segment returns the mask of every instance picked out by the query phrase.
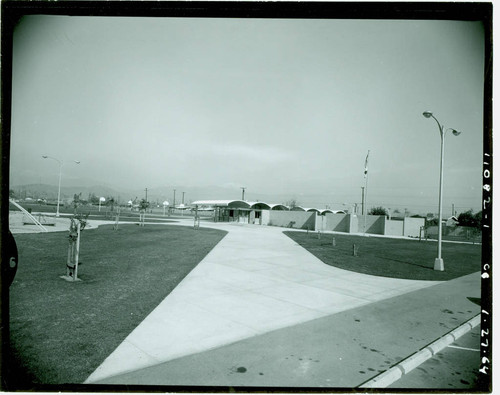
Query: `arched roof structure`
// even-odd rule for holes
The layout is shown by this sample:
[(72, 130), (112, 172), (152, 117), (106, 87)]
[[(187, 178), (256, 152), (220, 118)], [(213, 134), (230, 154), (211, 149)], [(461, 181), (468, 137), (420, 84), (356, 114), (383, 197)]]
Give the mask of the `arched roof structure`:
[(271, 204), (269, 205), (271, 210), (282, 211), (287, 211), (290, 209), (286, 206), (281, 204)]
[(250, 208), (250, 204), (247, 202), (240, 200), (200, 200), (192, 203), (192, 205), (199, 206), (225, 207), (232, 208)]
[(315, 208), (304, 208), (304, 211), (309, 212), (313, 212), (320, 213), (320, 210), (319, 210)]
[(271, 208), (270, 205), (264, 202), (248, 202), (248, 203), (250, 206), (250, 208), (259, 209), (268, 210)]

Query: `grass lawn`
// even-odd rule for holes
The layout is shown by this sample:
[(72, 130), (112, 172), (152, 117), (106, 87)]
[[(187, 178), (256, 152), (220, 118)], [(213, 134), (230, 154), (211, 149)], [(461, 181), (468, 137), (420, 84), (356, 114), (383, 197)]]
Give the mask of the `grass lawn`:
[[(437, 242), (371, 237), (333, 234), (322, 234), (319, 240), (317, 233), (286, 231), (285, 234), (325, 263), (339, 268), (361, 273), (386, 277), (407, 279), (444, 281), (470, 274), (481, 270), (481, 245), (442, 243), (442, 254), (445, 270), (441, 272), (433, 270), (434, 260), (437, 256)], [(353, 243), (358, 247), (358, 256), (353, 256)], [(331, 241), (335, 238), (335, 248)]]
[(110, 224), (96, 229), (87, 229), (82, 232), (78, 276), (82, 282), (68, 282), (58, 277), (66, 274), (66, 264), (68, 245), (68, 232), (62, 232), (14, 235), (19, 253), (19, 262), (17, 274), (10, 288), (10, 339), (12, 357), (3, 373), (12, 379), (3, 390), (27, 390), (39, 388), (38, 384), (49, 384), (82, 383), (125, 338), (176, 286), (206, 255), (225, 235), (225, 231), (203, 228), (196, 230), (189, 227), (152, 225), (143, 227), (135, 225), (121, 225), (115, 232)]

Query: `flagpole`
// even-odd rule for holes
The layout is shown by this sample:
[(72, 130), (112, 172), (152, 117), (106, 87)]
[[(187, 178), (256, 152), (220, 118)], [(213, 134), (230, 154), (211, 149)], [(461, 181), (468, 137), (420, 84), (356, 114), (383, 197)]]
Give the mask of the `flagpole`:
[(364, 208), (365, 206), (364, 215), (364, 220), (363, 233), (367, 234), (366, 233), (366, 219), (368, 208), (366, 202), (367, 204), (367, 195), (368, 175), (368, 159), (370, 151), (369, 149), (365, 160), (365, 172), (364, 170), (365, 180), (364, 199)]
[(366, 233), (366, 224), (367, 214), (368, 208), (366, 203), (367, 201), (367, 189), (368, 179), (368, 175), (366, 175), (365, 180), (365, 187), (364, 196), (365, 200), (364, 204), (365, 208), (364, 217), (364, 233)]

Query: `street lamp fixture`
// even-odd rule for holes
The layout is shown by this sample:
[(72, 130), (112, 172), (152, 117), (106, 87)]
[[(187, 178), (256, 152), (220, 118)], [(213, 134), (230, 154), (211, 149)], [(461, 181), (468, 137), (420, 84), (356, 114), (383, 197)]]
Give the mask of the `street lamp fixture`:
[[(42, 158), (55, 160), (59, 165), (59, 176), (58, 189), (57, 206), (56, 213), (56, 217), (59, 217), (60, 198), (61, 184), (62, 169), (63, 161), (53, 157), (46, 155), (42, 155)], [(72, 161), (76, 163), (76, 164), (80, 164), (80, 161), (74, 160)]]
[(452, 128), (445, 129), (443, 125), (436, 118), (431, 111), (425, 111), (422, 115), (426, 118), (433, 118), (436, 122), (438, 126), (441, 140), (440, 168), (440, 175), (439, 198), (439, 203), (438, 226), (438, 256), (435, 260), (434, 265), (434, 270), (444, 271), (444, 262), (442, 258), (442, 206), (443, 184), (443, 176), (444, 154), (444, 143), (446, 132), (451, 131), (454, 136), (458, 136), (462, 133)]

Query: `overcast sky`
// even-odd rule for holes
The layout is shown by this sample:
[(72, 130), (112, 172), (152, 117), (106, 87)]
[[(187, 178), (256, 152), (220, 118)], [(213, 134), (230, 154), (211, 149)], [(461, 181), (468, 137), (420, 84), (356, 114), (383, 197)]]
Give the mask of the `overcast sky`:
[(321, 203), (333, 204), (360, 202), (365, 159), (369, 149), (368, 204), (417, 210), (438, 205), (440, 139), (437, 124), (421, 114), (430, 109), (444, 125), (461, 131), (459, 138), (447, 133), (445, 148), (444, 206), (480, 210), (481, 196), (484, 50), (484, 31), (481, 23), (452, 21), (231, 19), (28, 16), (19, 23), (14, 38), (11, 161), (11, 184), (40, 183), (58, 185), (58, 166), (54, 161), (41, 159), (44, 154), (63, 160), (63, 185), (105, 184), (118, 188), (150, 188), (168, 186), (221, 186), (233, 188), (239, 193), (244, 185), (250, 199), (257, 194), (289, 194), (301, 202), (301, 197), (308, 194), (325, 195)]

